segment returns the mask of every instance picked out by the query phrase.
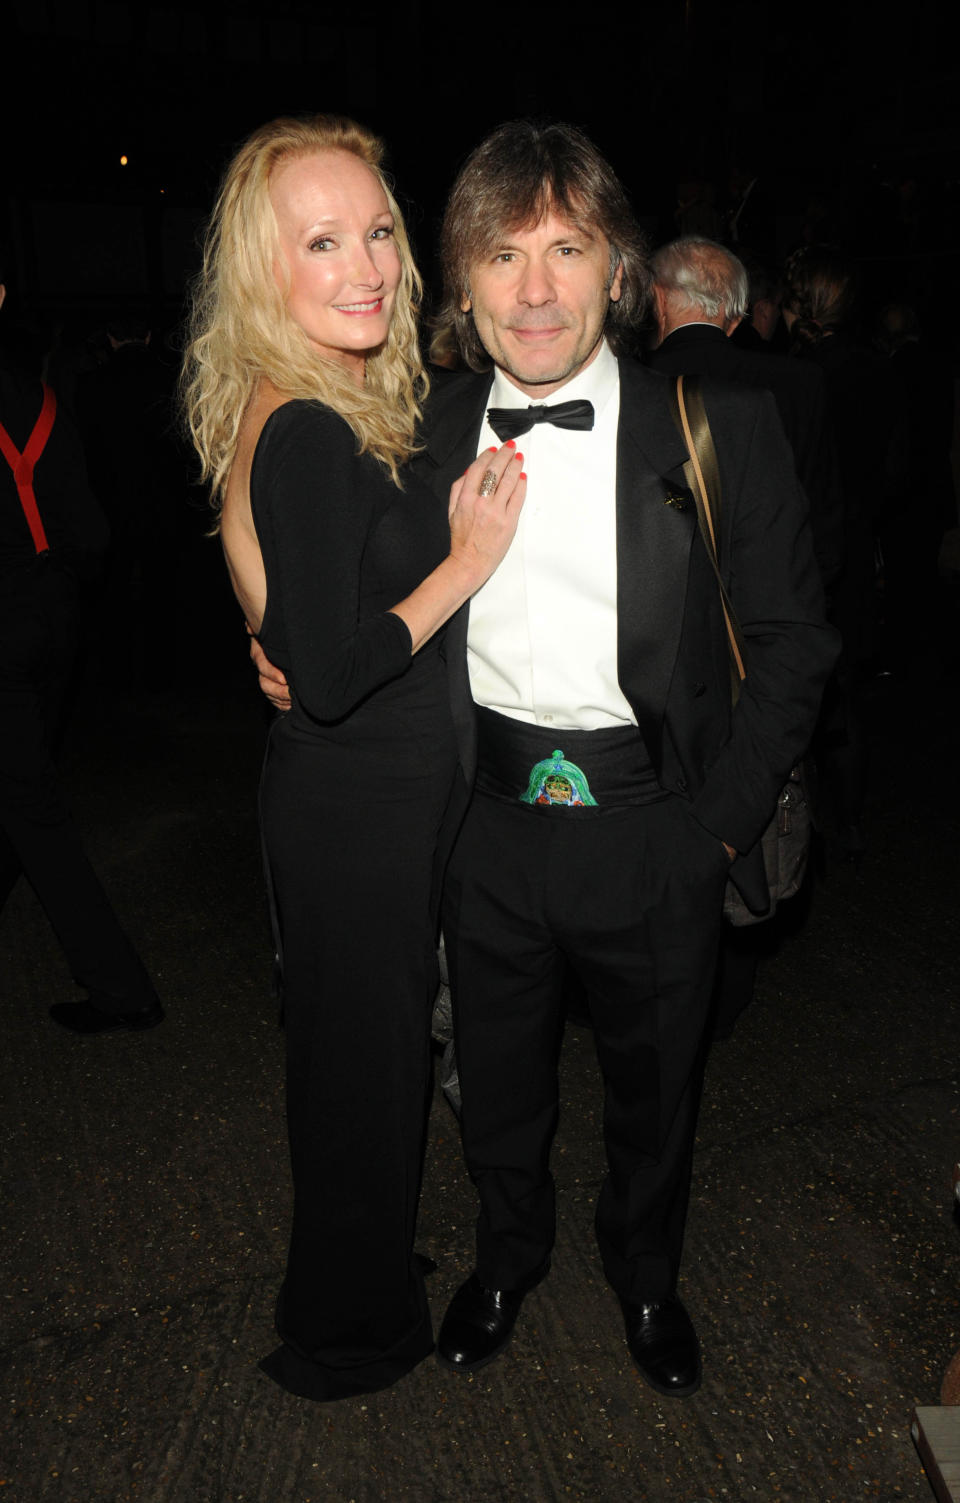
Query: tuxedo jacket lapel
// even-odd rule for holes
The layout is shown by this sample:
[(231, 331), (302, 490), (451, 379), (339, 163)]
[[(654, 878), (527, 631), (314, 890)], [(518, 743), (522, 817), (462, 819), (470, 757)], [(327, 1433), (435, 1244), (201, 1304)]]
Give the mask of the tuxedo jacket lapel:
[[(415, 469), (439, 495), (447, 496), (450, 486), (477, 457), (477, 444), (493, 377), (492, 373), (435, 377), (427, 407), (423, 432), (424, 449), (414, 462)], [(472, 784), (476, 768), (476, 723), (467, 670), (467, 637), (469, 601), (451, 619), (446, 627), (445, 645), (451, 706), (462, 769), (468, 786)]]
[(450, 485), (476, 457), (478, 438), (486, 404), (493, 378), (492, 372), (477, 374), (443, 372), (432, 377), (432, 388), (427, 404), (422, 433), (424, 451), (415, 463), (430, 468), (434, 485)]
[(618, 669), (620, 685), (634, 711), (655, 765), (659, 768), (663, 718), (683, 625), (691, 547), (697, 528), (696, 509), (681, 471), (688, 454), (669, 411), (665, 382), (631, 361), (621, 360), (617, 468)]

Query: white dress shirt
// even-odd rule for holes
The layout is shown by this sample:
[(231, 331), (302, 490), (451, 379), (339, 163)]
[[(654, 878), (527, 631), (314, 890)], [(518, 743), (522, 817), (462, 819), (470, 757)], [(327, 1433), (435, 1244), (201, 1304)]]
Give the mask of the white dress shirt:
[[(619, 372), (615, 357), (604, 342), (592, 364), (548, 398), (548, 405), (584, 398), (592, 402), (596, 414), (592, 431), (565, 430), (543, 421), (516, 439), (527, 476), (527, 494), (514, 541), (500, 566), (470, 601), (467, 662), (474, 701), (502, 714), (531, 724), (590, 730), (636, 723), (617, 679), (616, 458), (619, 411)], [(538, 404), (497, 369), (487, 406), (524, 408)], [(484, 418), (479, 451), (501, 443)]]

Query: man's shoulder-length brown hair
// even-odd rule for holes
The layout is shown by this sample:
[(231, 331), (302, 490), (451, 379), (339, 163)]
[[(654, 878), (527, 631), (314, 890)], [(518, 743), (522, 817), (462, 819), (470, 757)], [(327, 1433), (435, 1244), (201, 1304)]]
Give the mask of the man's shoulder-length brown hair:
[(605, 333), (614, 353), (626, 353), (647, 309), (650, 286), (647, 246), (623, 188), (613, 169), (584, 133), (572, 125), (521, 120), (502, 124), (468, 157), (455, 182), (446, 207), (441, 237), (444, 284), (443, 303), (436, 321), (440, 336), (453, 334), (462, 361), (475, 372), (489, 369), (491, 361), (479, 339), (471, 313), (462, 310), (470, 296), (469, 269), (491, 252), (504, 232), (539, 223), (544, 215), (552, 211), (589, 235), (603, 234), (611, 248), (610, 283), (619, 265), (623, 268), (620, 299), (610, 303)]

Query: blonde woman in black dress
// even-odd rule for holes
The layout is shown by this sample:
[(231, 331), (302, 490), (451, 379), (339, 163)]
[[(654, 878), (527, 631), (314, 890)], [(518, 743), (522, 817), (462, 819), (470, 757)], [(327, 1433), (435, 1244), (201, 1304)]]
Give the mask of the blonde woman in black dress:
[(320, 117), (272, 122), (254, 134), (231, 162), (213, 216), (196, 296), (185, 380), (187, 417), (218, 507), (227, 566), (249, 626), (291, 683), (292, 707), (271, 726), (261, 789), (261, 815), (282, 963), (294, 1208), (289, 1258), (276, 1312), (282, 1346), (260, 1365), (290, 1392), (321, 1401), (383, 1388), (416, 1366), (433, 1348), (431, 1322), (413, 1244), (426, 1110), (430, 1008), (436, 985), (434, 893), (456, 758), (440, 644), (443, 624), (489, 576), (509, 546), (526, 487), (514, 446), (481, 456), (452, 489), (448, 508), (406, 470), (426, 385), (415, 336), (419, 281), (397, 206), (382, 174), (380, 142), (352, 121)]

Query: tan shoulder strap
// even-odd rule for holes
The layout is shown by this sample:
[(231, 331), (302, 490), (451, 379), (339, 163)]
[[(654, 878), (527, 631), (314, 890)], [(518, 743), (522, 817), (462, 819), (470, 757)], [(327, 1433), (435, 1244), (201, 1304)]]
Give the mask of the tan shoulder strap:
[(697, 377), (679, 375), (670, 392), (672, 414), (686, 444), (689, 458), (683, 467), (686, 480), (696, 503), (700, 530), (720, 591), (731, 656), (731, 690), (734, 703), (738, 697), (740, 684), (745, 677), (745, 652), (741, 630), (720, 573), (718, 540), (721, 494), (718, 461)]

